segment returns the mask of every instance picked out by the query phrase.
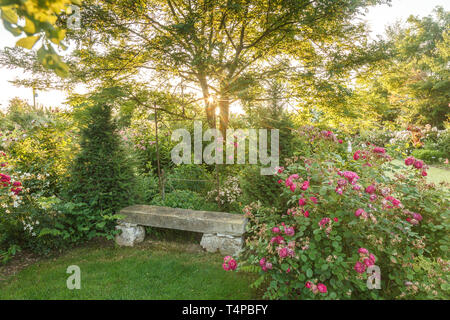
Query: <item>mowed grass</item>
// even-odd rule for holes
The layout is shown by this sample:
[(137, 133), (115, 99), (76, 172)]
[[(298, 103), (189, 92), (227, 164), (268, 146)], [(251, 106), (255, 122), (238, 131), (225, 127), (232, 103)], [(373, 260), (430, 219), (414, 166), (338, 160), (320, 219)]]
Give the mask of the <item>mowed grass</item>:
[[(106, 247), (100, 248), (81, 248), (75, 249), (58, 258), (43, 260), (24, 269), (14, 276), (10, 276), (4, 281), (0, 281), (0, 299), (160, 299), (258, 299), (258, 294), (249, 286), (255, 279), (255, 275), (246, 273), (226, 272), (222, 269), (223, 255), (213, 254), (198, 251), (192, 252), (187, 251), (178, 244), (168, 244), (163, 242), (153, 243), (147, 241), (142, 244), (133, 248)], [(67, 279), (70, 275), (65, 272), (70, 265), (78, 265), (81, 270), (81, 290), (68, 290), (66, 283)]]
[[(428, 174), (426, 178), (428, 182), (433, 182), (436, 184), (440, 184), (438, 183), (445, 182), (450, 183), (450, 170), (447, 169), (430, 166), (430, 167), (427, 171)], [(392, 162), (396, 165), (398, 165), (402, 167), (405, 167), (404, 162), (400, 160), (393, 160)]]

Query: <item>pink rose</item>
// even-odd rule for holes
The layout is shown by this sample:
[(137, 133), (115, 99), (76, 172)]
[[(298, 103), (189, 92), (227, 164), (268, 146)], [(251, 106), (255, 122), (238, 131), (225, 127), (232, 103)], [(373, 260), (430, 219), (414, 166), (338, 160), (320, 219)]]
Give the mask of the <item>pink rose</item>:
[(369, 194), (373, 194), (375, 191), (376, 190), (374, 185), (368, 185), (370, 186), (366, 187), (365, 192)]
[(279, 249), (278, 253), (281, 258), (284, 258), (288, 256), (288, 248), (284, 247), (284, 248)]
[(304, 181), (301, 188), (304, 192), (305, 191), (309, 188), (309, 181)]
[(342, 174), (351, 184), (355, 184), (359, 177), (355, 172), (349, 171), (344, 171)]
[(423, 161), (417, 160), (415, 160), (413, 166), (418, 169), (421, 169), (422, 168), (424, 164)]
[(293, 227), (289, 227), (285, 228), (285, 234), (288, 236), (292, 236), (296, 233), (295, 232)]
[(369, 267), (375, 264), (374, 263), (372, 260), (371, 260), (367, 258), (365, 258), (364, 261), (363, 261), (366, 266)]
[(312, 287), (312, 283), (309, 281), (307, 281), (305, 285), (306, 288), (310, 289)]
[(318, 199), (316, 197), (312, 196), (311, 198), (310, 196), (310, 200), (315, 204), (319, 203), (318, 202)]
[(280, 232), (280, 228), (278, 227), (273, 227), (272, 230), (273, 233), (279, 233)]
[(397, 199), (393, 199), (392, 202), (392, 204), (396, 207), (400, 206), (401, 202)]
[(296, 186), (295, 182), (294, 184), (293, 182), (290, 186), (290, 190), (293, 192), (295, 192)]
[(363, 254), (367, 254), (370, 252), (365, 248), (359, 248), (358, 251), (358, 253)]
[(323, 226), (330, 222), (330, 219), (327, 217), (324, 218), (320, 220), (322, 221), (319, 222), (319, 226)]
[(299, 206), (304, 206), (306, 203), (306, 199), (304, 198), (300, 198), (299, 201)]
[(357, 261), (354, 267), (355, 271), (362, 274), (363, 273), (365, 272), (366, 268), (367, 267), (363, 264), (361, 262)]
[(385, 149), (381, 147), (375, 147), (373, 150), (374, 153), (385, 154)]
[(309, 215), (309, 213), (306, 209), (303, 214), (305, 218), (306, 216), (308, 219)]
[(236, 269), (237, 265), (236, 261), (230, 256), (225, 256), (224, 259), (223, 268), (225, 271), (234, 270)]
[(358, 150), (354, 153), (353, 158), (354, 160), (358, 160), (360, 158), (360, 154), (361, 152), (362, 151)]
[(261, 258), (259, 262), (260, 266), (263, 267), (266, 263), (266, 259), (265, 258)]
[(284, 242), (284, 238), (283, 237), (279, 235), (280, 236), (273, 237), (270, 242), (273, 243), (282, 244)]
[(405, 159), (405, 165), (406, 165), (408, 166), (413, 164), (415, 160), (414, 157), (409, 157)]
[(318, 289), (320, 293), (325, 293), (327, 292), (327, 288), (324, 284), (320, 283), (318, 284), (317, 285), (317, 289)]
[(357, 209), (355, 212), (355, 216), (358, 217), (363, 213), (366, 212), (361, 208)]

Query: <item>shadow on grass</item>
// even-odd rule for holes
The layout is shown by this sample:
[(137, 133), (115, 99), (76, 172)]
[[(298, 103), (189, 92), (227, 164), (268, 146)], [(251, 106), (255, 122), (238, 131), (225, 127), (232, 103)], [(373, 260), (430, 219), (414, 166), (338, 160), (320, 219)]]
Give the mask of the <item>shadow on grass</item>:
[[(43, 259), (24, 269), (16, 275), (7, 277), (5, 281), (0, 281), (0, 299), (226, 299), (256, 299), (260, 298), (256, 290), (250, 288), (250, 284), (255, 280), (256, 275), (240, 272), (225, 272), (222, 268), (223, 256), (218, 254), (211, 254), (203, 252), (198, 244), (190, 241), (183, 243), (181, 237), (174, 241), (158, 241), (151, 238), (133, 248), (115, 247), (110, 242), (102, 246), (89, 246), (73, 249), (58, 257)], [(65, 282), (69, 276), (66, 272), (69, 265), (78, 265), (81, 270), (81, 290), (68, 290)]]

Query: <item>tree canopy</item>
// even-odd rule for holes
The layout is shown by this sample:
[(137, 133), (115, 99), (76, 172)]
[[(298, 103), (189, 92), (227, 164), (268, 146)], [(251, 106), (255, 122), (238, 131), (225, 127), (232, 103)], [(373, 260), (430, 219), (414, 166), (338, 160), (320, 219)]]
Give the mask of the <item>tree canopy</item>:
[(267, 0), (253, 1), (234, 0), (222, 1), (201, 0), (187, 1), (160, 0), (132, 1), (102, 1), (90, 0), (83, 3), (82, 31), (70, 36), (82, 45), (76, 53), (76, 60), (85, 81), (123, 82), (136, 79), (148, 86), (155, 85), (154, 77), (169, 79), (182, 79), (187, 86), (191, 86), (201, 92), (207, 120), (211, 128), (216, 126), (215, 109), (220, 109), (220, 127), (223, 131), (228, 125), (230, 102), (246, 99), (255, 87), (261, 86), (261, 80), (270, 77), (291, 78), (298, 81), (308, 79), (310, 84), (326, 81), (327, 77), (347, 71), (359, 59), (352, 48), (365, 46), (362, 37), (365, 28), (354, 20), (367, 6), (387, 1), (346, 0), (337, 2), (328, 0), (306, 1)]

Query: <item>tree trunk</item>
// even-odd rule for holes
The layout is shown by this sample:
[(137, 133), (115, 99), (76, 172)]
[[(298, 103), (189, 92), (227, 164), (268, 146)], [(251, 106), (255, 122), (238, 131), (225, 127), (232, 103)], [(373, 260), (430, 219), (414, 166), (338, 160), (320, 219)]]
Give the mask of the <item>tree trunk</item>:
[(210, 128), (216, 128), (216, 119), (215, 115), (216, 103), (215, 101), (210, 101), (210, 97), (209, 89), (205, 75), (200, 74), (198, 77), (202, 90), (205, 106), (205, 110), (208, 124)]
[(219, 127), (221, 132), (224, 139), (226, 139), (226, 131), (228, 127), (229, 117), (229, 106), (230, 104), (229, 97), (225, 95), (226, 96), (221, 96), (219, 103), (220, 113), (220, 123)]

